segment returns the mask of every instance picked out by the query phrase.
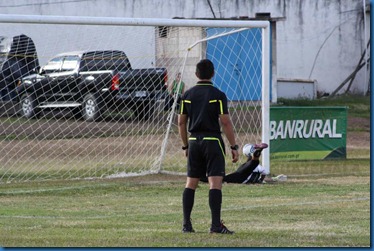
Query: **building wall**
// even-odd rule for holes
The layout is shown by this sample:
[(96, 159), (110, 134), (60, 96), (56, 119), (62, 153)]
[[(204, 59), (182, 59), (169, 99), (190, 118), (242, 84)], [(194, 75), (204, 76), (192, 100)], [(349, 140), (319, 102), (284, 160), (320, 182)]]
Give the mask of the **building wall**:
[[(269, 12), (273, 18), (285, 18), (277, 22), (277, 77), (288, 79), (308, 79), (317, 81), (317, 92), (322, 93), (331, 93), (340, 85), (342, 81), (354, 71), (364, 50), (366, 43), (363, 39), (369, 39), (369, 24), (370, 18), (366, 18), (366, 36), (362, 0), (210, 0), (213, 13), (207, 1), (203, 0), (78, 0), (74, 1), (66, 0), (1, 0), (0, 5), (0, 14), (18, 14), (76, 16), (130, 17), (141, 18), (171, 18), (175, 17), (194, 18), (227, 18), (244, 16), (253, 17), (259, 12)], [(40, 60), (42, 64), (46, 62), (48, 56), (52, 56), (60, 50), (76, 50), (75, 43), (81, 47), (89, 46), (93, 48), (105, 45), (110, 41), (112, 46), (120, 48), (124, 46), (123, 38), (115, 36), (119, 28), (108, 28), (107, 40), (102, 44), (95, 41), (97, 27), (87, 27), (84, 32), (89, 35), (79, 36), (69, 41), (64, 38), (73, 32), (80, 34), (83, 30), (75, 30), (68, 26), (50, 26), (40, 29), (36, 29), (28, 25), (1, 25), (1, 35), (10, 36), (25, 33), (33, 38), (39, 51), (42, 47), (46, 52), (45, 57)], [(136, 58), (137, 53), (154, 50), (155, 45), (150, 42), (139, 48), (138, 41), (126, 39), (126, 48), (133, 48), (127, 53)], [(360, 94), (365, 93), (368, 86), (365, 82), (368, 78), (363, 68), (357, 75), (350, 90)], [(132, 64), (150, 66), (154, 64), (155, 58)], [(43, 39), (47, 34), (58, 37), (57, 42)], [(123, 31), (122, 36), (129, 36), (133, 30)], [(40, 35), (34, 39), (35, 33)], [(340, 92), (345, 91), (345, 86)]]
[[(204, 44), (198, 43), (192, 50), (186, 51), (189, 46), (200, 40), (206, 35), (202, 28), (190, 27), (168, 27), (167, 34), (164, 38), (160, 38), (158, 34), (156, 34), (156, 66), (168, 68), (167, 69), (170, 80), (170, 84), (169, 89), (172, 89), (171, 84), (177, 74), (183, 71), (182, 79), (185, 84), (186, 89), (192, 87), (196, 82), (195, 70), (196, 64), (202, 57)], [(188, 52), (188, 57), (186, 58), (187, 51)]]

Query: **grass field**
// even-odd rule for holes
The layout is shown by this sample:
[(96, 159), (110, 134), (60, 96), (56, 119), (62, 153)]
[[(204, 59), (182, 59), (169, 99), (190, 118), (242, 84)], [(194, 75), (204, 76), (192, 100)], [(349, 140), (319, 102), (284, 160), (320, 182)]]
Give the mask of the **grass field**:
[(208, 188), (206, 184), (201, 184), (197, 192), (192, 218), (196, 234), (181, 234), (181, 197), (185, 178), (159, 175), (104, 181), (74, 181), (58, 183), (33, 183), (12, 185), (0, 190), (1, 201), (0, 218), (1, 231), (0, 244), (5, 247), (368, 247), (370, 243), (370, 180), (368, 175), (290, 178), (284, 183), (245, 186), (234, 184), (224, 186), (223, 194), (222, 217), (228, 227), (237, 232), (232, 236), (208, 234), (210, 218), (207, 200)]
[(0, 246), (5, 247), (367, 247), (371, 247), (370, 224), (370, 124), (369, 120), (370, 106), (369, 99), (357, 99), (332, 100), (332, 105), (346, 104), (350, 106), (348, 113), (349, 118), (347, 148), (347, 159), (330, 161), (308, 161), (302, 164), (290, 162), (285, 165), (273, 165), (271, 171), (276, 174), (283, 173), (289, 177), (286, 182), (258, 185), (225, 184), (223, 190), (222, 218), (228, 227), (236, 232), (233, 236), (208, 234), (210, 215), (208, 205), (208, 186), (202, 183), (197, 191), (192, 217), (196, 234), (181, 234), (182, 213), (181, 202), (185, 177), (158, 174), (141, 177), (134, 177), (100, 180), (80, 180), (0, 184)]

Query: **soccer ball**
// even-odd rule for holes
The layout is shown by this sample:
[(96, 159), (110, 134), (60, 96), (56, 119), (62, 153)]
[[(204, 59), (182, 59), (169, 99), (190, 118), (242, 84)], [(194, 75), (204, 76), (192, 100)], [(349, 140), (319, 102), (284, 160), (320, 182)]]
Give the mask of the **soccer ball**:
[(243, 146), (243, 154), (247, 157), (251, 156), (251, 155), (255, 150), (254, 145), (250, 144), (247, 144)]

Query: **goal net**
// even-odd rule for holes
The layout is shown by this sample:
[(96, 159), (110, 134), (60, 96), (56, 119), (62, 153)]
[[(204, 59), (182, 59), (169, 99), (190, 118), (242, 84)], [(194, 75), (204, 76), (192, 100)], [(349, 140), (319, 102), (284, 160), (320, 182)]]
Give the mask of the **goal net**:
[[(141, 19), (31, 16), (18, 16), (0, 15), (0, 24), (4, 32), (0, 40), (0, 57), (2, 69), (0, 83), (0, 145), (2, 154), (0, 158), (0, 183), (40, 180), (101, 178), (111, 178), (158, 173), (186, 174), (186, 159), (182, 150), (177, 126), (178, 94), (192, 87), (197, 81), (194, 71), (196, 63), (203, 58), (209, 58), (215, 65), (214, 85), (225, 93), (229, 100), (229, 110), (234, 126), (239, 147), (249, 143), (270, 142), (267, 135), (269, 119), (269, 30), (267, 21), (237, 21)], [(263, 154), (262, 164), (269, 170), (269, 154), (267, 149)], [(239, 164), (232, 164), (227, 155), (227, 172), (235, 170)], [(227, 153), (229, 144), (224, 137)]]

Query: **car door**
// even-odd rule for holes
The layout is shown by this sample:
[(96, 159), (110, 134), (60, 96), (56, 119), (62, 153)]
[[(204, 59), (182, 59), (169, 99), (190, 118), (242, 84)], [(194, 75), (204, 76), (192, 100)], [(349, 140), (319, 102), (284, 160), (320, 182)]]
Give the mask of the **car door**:
[(78, 70), (80, 59), (78, 55), (68, 55), (63, 58), (62, 66), (60, 72), (57, 77), (59, 87), (59, 91), (58, 95), (60, 96), (60, 100), (66, 102), (72, 101), (75, 99), (73, 99), (78, 90), (78, 86), (79, 80)]
[(58, 78), (62, 64), (63, 60), (63, 56), (60, 56), (53, 58), (41, 69), (41, 74), (45, 77), (39, 84), (41, 85), (35, 86), (35, 90), (39, 97), (40, 97), (45, 101), (49, 102), (53, 102), (57, 101), (57, 96), (55, 95), (59, 93), (59, 91)]

